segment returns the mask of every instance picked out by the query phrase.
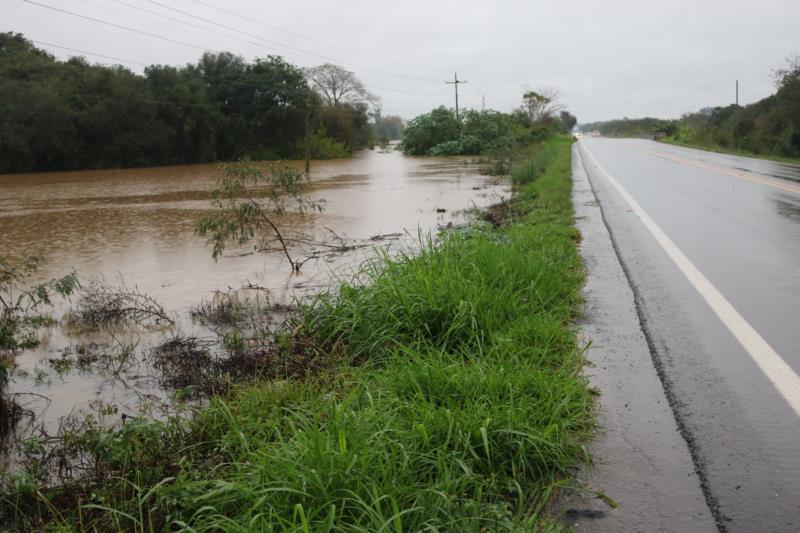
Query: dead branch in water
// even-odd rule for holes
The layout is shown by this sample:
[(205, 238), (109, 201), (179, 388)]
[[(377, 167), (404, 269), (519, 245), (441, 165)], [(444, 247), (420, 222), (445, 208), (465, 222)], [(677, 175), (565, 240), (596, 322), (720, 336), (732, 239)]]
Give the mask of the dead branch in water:
[(144, 325), (161, 325), (166, 324), (173, 325), (174, 321), (167, 313), (161, 304), (152, 297), (136, 289), (127, 289), (124, 285), (120, 287), (114, 287), (101, 281), (94, 281), (81, 291), (81, 297), (76, 306), (69, 314), (66, 319), (66, 325), (72, 328), (84, 330), (95, 330), (105, 327), (129, 324)]

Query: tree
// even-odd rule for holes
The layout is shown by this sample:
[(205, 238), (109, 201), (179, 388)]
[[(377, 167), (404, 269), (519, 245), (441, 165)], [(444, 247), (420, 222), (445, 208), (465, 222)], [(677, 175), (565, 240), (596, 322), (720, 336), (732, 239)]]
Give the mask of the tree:
[(577, 118), (568, 111), (562, 110), (559, 114), (561, 125), (561, 130), (563, 133), (567, 133), (571, 132), (577, 123)]
[(293, 272), (299, 272), (302, 264), (291, 257), (287, 242), (275, 221), (275, 217), (281, 215), (292, 205), (301, 213), (307, 209), (322, 210), (321, 203), (306, 199), (304, 195), (307, 178), (302, 172), (287, 165), (279, 164), (269, 165), (265, 172), (245, 162), (223, 166), (217, 189), (212, 192), (212, 203), (217, 208), (213, 214), (200, 220), (195, 229), (200, 236), (208, 236), (209, 242), (213, 245), (212, 256), (215, 260), (221, 255), (227, 242), (232, 241), (242, 245), (257, 237), (261, 239), (258, 251), (268, 250), (271, 242), (270, 235), (279, 242), (282, 251), (290, 263)]
[(425, 155), (433, 147), (439, 144), (457, 139), (459, 135), (459, 125), (452, 110), (440, 106), (429, 113), (417, 116), (407, 124), (403, 134), (402, 149), (406, 154), (415, 155)]
[(515, 140), (513, 126), (510, 115), (494, 111), (465, 110), (462, 116), (462, 124), (458, 124), (453, 111), (440, 106), (427, 114), (421, 115), (409, 122), (404, 131), (402, 145), (404, 152), (413, 155), (475, 155), (503, 151), (511, 148)]
[(239, 159), (245, 156), (274, 159), (294, 156), (298, 142), (302, 142), (308, 110), (319, 105), (319, 98), (308, 85), (303, 71), (278, 57), (271, 56), (250, 62), (231, 53), (205, 54), (198, 63), (179, 67), (152, 65), (141, 75), (123, 67), (91, 64), (79, 56), (60, 62), (18, 34), (0, 32), (0, 172), (32, 171), (190, 163)]
[(390, 115), (384, 117), (376, 114), (375, 130), (377, 139), (380, 142), (401, 139), (405, 125), (403, 120), (400, 116)]
[(371, 130), (366, 103), (347, 103), (331, 107), (323, 106), (314, 112), (312, 126), (315, 133), (320, 136), (328, 138), (343, 145), (348, 153), (366, 147), (370, 140)]
[(305, 69), (305, 73), (310, 85), (321, 97), (327, 106), (334, 107), (343, 104), (365, 103), (375, 105), (379, 103), (379, 97), (368, 91), (364, 84), (356, 77), (354, 73), (336, 65), (325, 63), (325, 64)]
[(777, 95), (779, 99), (785, 115), (793, 124), (798, 133), (800, 133), (800, 54), (788, 59), (786, 65), (774, 71), (773, 76), (775, 80), (777, 91)]
[[(0, 354), (13, 352), (19, 348), (36, 344), (29, 338), (21, 338), (24, 327), (28, 325), (30, 314), (44, 306), (51, 306), (54, 296), (69, 297), (79, 286), (78, 279), (74, 272), (61, 277), (30, 285), (44, 258), (37, 256), (31, 256), (15, 262), (0, 256)], [(4, 375), (2, 361), (0, 361), (0, 391), (2, 388)]]
[(563, 109), (563, 105), (559, 102), (560, 93), (557, 89), (551, 88), (544, 88), (537, 91), (527, 90), (523, 95), (523, 101), (520, 109), (524, 114), (528, 121), (528, 127), (552, 117), (557, 113)]
[(275, 56), (259, 59), (250, 65), (240, 57), (229, 53), (205, 53), (199, 62), (198, 69), (208, 87), (209, 97), (219, 109), (222, 116), (217, 135), (218, 158), (225, 160), (238, 159), (245, 156), (275, 159), (293, 155), (292, 151), (304, 134), (305, 118), (314, 100), (303, 73), (300, 69)]

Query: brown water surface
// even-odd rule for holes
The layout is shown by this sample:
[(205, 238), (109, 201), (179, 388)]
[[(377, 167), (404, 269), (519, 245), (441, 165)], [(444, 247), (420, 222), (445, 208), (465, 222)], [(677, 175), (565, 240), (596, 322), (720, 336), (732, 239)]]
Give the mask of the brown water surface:
[[(15, 258), (36, 254), (47, 259), (39, 275), (49, 278), (75, 269), (82, 280), (102, 278), (111, 283), (136, 287), (158, 299), (178, 320), (178, 330), (198, 333), (187, 317), (189, 309), (218, 290), (236, 289), (250, 283), (269, 288), (271, 300), (287, 302), (299, 294), (327, 286), (332, 275), (345, 275), (370, 253), (372, 246), (347, 255), (325, 255), (304, 265), (302, 275), (293, 276), (282, 254), (244, 254), (251, 249), (230, 250), (216, 263), (204, 241), (193, 232), (195, 222), (210, 211), (209, 195), (219, 174), (218, 165), (191, 165), (154, 168), (46, 173), (0, 176), (0, 255)], [(325, 212), (308, 215), (285, 215), (279, 223), (287, 235), (304, 235), (321, 239), (334, 233), (361, 242), (397, 248), (414, 245), (419, 235), (435, 232), (437, 227), (465, 219), (459, 211), (474, 205), (485, 206), (508, 194), (507, 187), (482, 175), (477, 164), (464, 158), (415, 158), (392, 152), (365, 151), (348, 160), (312, 162), (311, 198), (325, 201)], [(47, 425), (74, 411), (108, 402), (119, 404), (122, 409), (135, 409), (144, 397), (164, 395), (150, 378), (130, 376), (124, 381), (79, 373), (53, 374), (43, 363), (76, 342), (107, 341), (107, 334), (76, 338), (55, 327), (43, 332), (41, 345), (16, 357), (16, 366), (9, 389), (16, 393), (38, 393), (50, 398), (49, 404), (31, 395), (29, 403)], [(369, 241), (371, 236), (401, 233), (405, 237)], [(68, 310), (68, 303), (56, 307), (55, 319)]]

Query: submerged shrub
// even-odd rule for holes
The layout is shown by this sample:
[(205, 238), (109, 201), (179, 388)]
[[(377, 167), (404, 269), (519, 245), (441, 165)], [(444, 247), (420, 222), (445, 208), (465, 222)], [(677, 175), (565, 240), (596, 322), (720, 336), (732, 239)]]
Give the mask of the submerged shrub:
[(152, 297), (136, 289), (129, 289), (123, 285), (119, 287), (112, 286), (102, 281), (95, 280), (82, 290), (81, 296), (73, 310), (66, 316), (66, 325), (71, 328), (79, 330), (94, 330), (105, 327), (130, 324), (149, 325), (173, 324), (174, 320), (170, 317), (161, 304)]

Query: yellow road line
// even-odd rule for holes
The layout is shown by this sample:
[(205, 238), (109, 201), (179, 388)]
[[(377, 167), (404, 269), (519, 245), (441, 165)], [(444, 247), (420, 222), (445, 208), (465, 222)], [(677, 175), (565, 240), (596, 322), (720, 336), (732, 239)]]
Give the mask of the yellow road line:
[(631, 143), (621, 140), (621, 144), (638, 151), (680, 163), (722, 174), (735, 177), (774, 188), (786, 191), (800, 194), (800, 186), (784, 183), (777, 179), (755, 174), (750, 174), (694, 160), (687, 159), (677, 156), (639, 147)]

